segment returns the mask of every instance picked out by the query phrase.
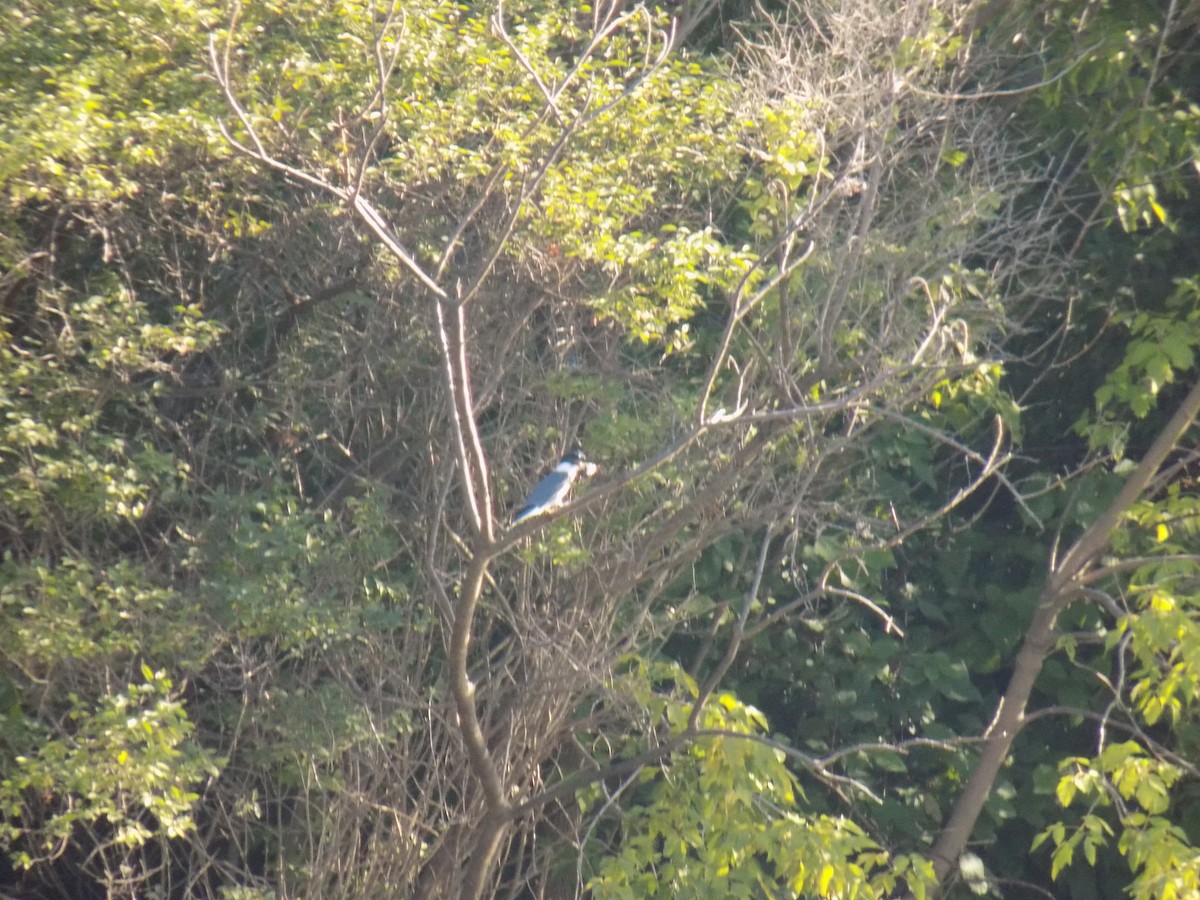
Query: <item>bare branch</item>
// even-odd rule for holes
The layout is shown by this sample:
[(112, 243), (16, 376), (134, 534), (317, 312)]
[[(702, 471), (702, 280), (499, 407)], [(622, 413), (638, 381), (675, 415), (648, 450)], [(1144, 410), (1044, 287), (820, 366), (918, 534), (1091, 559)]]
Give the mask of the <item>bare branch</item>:
[(349, 204), (359, 217), (401, 264), (439, 299), (448, 300), (448, 295), (424, 270), (409, 251), (400, 243), (371, 204), (360, 194), (348, 188), (342, 188), (323, 178), (283, 162), (269, 152), (233, 89), (229, 67), (229, 57), (236, 19), (236, 11), (223, 52), (218, 54), (216, 36), (210, 34), (209, 53), (213, 72), (225, 95), (227, 101), (254, 145), (250, 147), (234, 138), (223, 122), (219, 126), (223, 136), (238, 151), (300, 182), (317, 188)]
[(757, 598), (767, 560), (768, 551), (774, 534), (772, 529), (768, 529), (763, 537), (751, 584), (744, 599), (733, 628), (724, 656), (699, 688), (688, 723), (688, 730), (696, 730), (706, 703), (735, 659), (744, 635), (746, 622), (753, 604)]
[(476, 492), (482, 502), (479, 514), (483, 525), (482, 532), (484, 540), (489, 544), (493, 542), (493, 508), (487, 462), (476, 424), (468, 362), (465, 305), (461, 303), (455, 307), (455, 326), (454, 337), (456, 353), (449, 364), (456, 369), (458, 391), (455, 398), (461, 408), (459, 422), (465, 425), (466, 440), (458, 439), (469, 450), (464, 461), (470, 466), (469, 475), (477, 481)]
[(1200, 778), (1200, 766), (1172, 751), (1149, 735), (1134, 720), (1114, 719), (1107, 713), (1100, 713), (1086, 708), (1056, 705), (1039, 708), (1027, 714), (1025, 718), (1026, 725), (1044, 718), (1057, 717), (1079, 718), (1094, 721), (1106, 727), (1112, 727), (1132, 736), (1145, 745), (1156, 757), (1165, 760), (1187, 772), (1194, 778)]
[(464, 410), (463, 397), (463, 387), (459, 382), (459, 377), (463, 374), (457, 365), (458, 354), (454, 351), (446, 325), (443, 304), (435, 303), (439, 339), (441, 343), (443, 371), (446, 381), (448, 401), (451, 413), (458, 460), (458, 465), (476, 533), (484, 534), (491, 524), (485, 520), (483, 507), (477, 494), (473, 467), (467, 445), (468, 427), (463, 420), (470, 417), (469, 407)]

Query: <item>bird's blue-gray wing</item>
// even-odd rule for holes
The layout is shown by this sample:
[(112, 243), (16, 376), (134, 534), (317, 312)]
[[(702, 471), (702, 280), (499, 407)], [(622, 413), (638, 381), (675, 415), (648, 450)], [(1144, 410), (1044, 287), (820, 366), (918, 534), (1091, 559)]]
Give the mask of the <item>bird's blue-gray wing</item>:
[(557, 471), (553, 471), (538, 482), (531, 491), (521, 509), (514, 518), (514, 523), (543, 510), (558, 505), (563, 501), (571, 486), (571, 479), (567, 474)]

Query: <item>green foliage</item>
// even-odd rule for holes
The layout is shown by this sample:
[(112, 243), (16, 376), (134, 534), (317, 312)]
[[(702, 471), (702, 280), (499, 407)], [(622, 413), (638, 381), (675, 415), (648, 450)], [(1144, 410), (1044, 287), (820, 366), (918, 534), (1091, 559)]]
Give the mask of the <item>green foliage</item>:
[[(397, 590), (382, 577), (369, 578), (364, 571), (376, 557), (357, 558), (346, 538), (376, 537), (357, 524), (347, 534), (329, 513), (323, 516), (298, 506), (293, 497), (244, 498), (218, 494), (211, 498), (214, 528), (198, 536), (188, 565), (203, 574), (201, 584), (210, 602), (209, 610), (219, 623), (244, 639), (268, 639), (285, 653), (312, 646), (328, 646), (329, 641), (353, 641), (364, 619), (378, 606), (397, 602)], [(364, 503), (358, 509), (370, 516), (377, 511)], [(356, 572), (363, 580), (358, 583), (344, 576)], [(360, 548), (371, 554), (371, 543)]]
[[(589, 887), (599, 897), (759, 897), (785, 891), (806, 896), (887, 897), (900, 884), (922, 898), (932, 886), (928, 864), (916, 858), (892, 859), (852, 821), (843, 817), (803, 813), (803, 796), (783, 750), (759, 738), (768, 728), (764, 714), (726, 692), (710, 698), (700, 718), (699, 727), (720, 734), (706, 735), (656, 769), (645, 770), (639, 778), (635, 801), (621, 820), (619, 849), (602, 860)], [(690, 704), (664, 698), (659, 702), (668, 721), (678, 730), (693, 713)], [(660, 671), (694, 699), (697, 687), (685, 676), (668, 668)]]
[(220, 330), (202, 318), (195, 307), (178, 307), (161, 323), (125, 289), (109, 285), (109, 290), (75, 302), (68, 291), (42, 293), (36, 314), (21, 321), (0, 319), (0, 478), (0, 502), (33, 529), (89, 526), (120, 528), (140, 521), (152, 503), (177, 494), (187, 475), (185, 464), (160, 451), (137, 425), (146, 422), (152, 435), (157, 418), (153, 405), (154, 379), (213, 344)]
[[(217, 760), (190, 740), (194, 729), (165, 674), (142, 664), (143, 681), (99, 698), (95, 705), (72, 695), (67, 716), (74, 726), (66, 737), (47, 737), (33, 753), (15, 757), (11, 770), (0, 784), (0, 805), (10, 819), (0, 827), (0, 836), (6, 841), (22, 840), (32, 849), (18, 851), (14, 861), (27, 868), (59, 851), (80, 824), (103, 825), (107, 833), (104, 844), (135, 848), (158, 836), (176, 838), (195, 828), (193, 814), (203, 780), (217, 774)], [(44, 809), (44, 820), (30, 826), (21, 826), (35, 797)]]
[(181, 614), (181, 600), (174, 592), (155, 585), (145, 569), (123, 559), (103, 572), (97, 572), (83, 559), (67, 559), (53, 569), (39, 564), (19, 565), (10, 559), (1, 565), (0, 608), (8, 628), (0, 642), (6, 657), (30, 671), (52, 673), (79, 663), (90, 664), (116, 659), (131, 659), (142, 653), (154, 659), (165, 659), (170, 655), (196, 653), (199, 626), (182, 626), (169, 635), (161, 634), (155, 621)]
[[(434, 1), (406, 5), (403, 25), (382, 36), (384, 52), (397, 54), (388, 94), (397, 98), (383, 126), (381, 159), (366, 171), (367, 183), (383, 194), (409, 195), (415, 185), (431, 185), (468, 203), (473, 191), (497, 178), (516, 195), (536, 184), (537, 207), (527, 206), (502, 251), (515, 260), (552, 253), (591, 264), (609, 285), (594, 287), (590, 301), (598, 316), (619, 324), (633, 339), (680, 351), (687, 343), (686, 323), (704, 303), (708, 286), (730, 287), (741, 277), (750, 258), (744, 248), (726, 245), (700, 215), (679, 214), (660, 230), (655, 206), (667, 198), (686, 197), (711, 203), (711, 193), (729, 190), (725, 179), (739, 152), (730, 137), (731, 87), (710, 62), (680, 56), (642, 74), (644, 59), (661, 51), (659, 32), (667, 23), (662, 13), (639, 9), (607, 38), (597, 53), (572, 64), (572, 56), (585, 36), (579, 11), (537, 4), (504, 7), (511, 47), (488, 27), (487, 17), (467, 6)], [(371, 4), (345, 3), (331, 9), (320, 3), (305, 9), (304, 31), (328, 38), (329, 55), (317, 60), (301, 41), (263, 46), (254, 35), (273, 28), (280, 13), (268, 7), (248, 6), (231, 36), (256, 52), (237, 53), (234, 73), (253, 121), (268, 135), (286, 134), (280, 149), (303, 154), (320, 169), (346, 167), (351, 149), (349, 130), (330, 133), (305, 124), (313, 109), (368, 108), (370, 121), (380, 114), (369, 78), (363, 79), (364, 49), (373, 42)], [(436, 258), (449, 226), (434, 216), (406, 238), (426, 263)], [(553, 116), (544, 115), (546, 99), (531, 81), (525, 65), (546, 85), (556, 85)], [(282, 17), (296, 28), (304, 13), (291, 7)]]
[(6, 10), (0, 56), (0, 181), (9, 214), (23, 202), (52, 200), (73, 203), (108, 203), (139, 195), (146, 187), (144, 179), (169, 168), (171, 152), (220, 158), (228, 155), (204, 110), (215, 112), (211, 91), (195, 77), (193, 66), (203, 55), (206, 36), (223, 18), (223, 7), (189, 0), (49, 4), (19, 0)]
[[(1161, 202), (1164, 196), (1187, 190), (1187, 175), (1178, 162), (1192, 156), (1200, 138), (1200, 107), (1179, 86), (1182, 82), (1162, 75), (1161, 63), (1177, 33), (1167, 33), (1159, 6), (1139, 2), (1090, 8), (1070, 2), (1043, 9), (1044, 25), (1053, 29), (1057, 40), (1079, 41), (1068, 56), (1073, 63), (1062, 79), (1049, 80), (1037, 93), (1036, 102), (1045, 106), (1046, 115), (1035, 117), (1058, 136), (1055, 143), (1070, 139), (1098, 188), (1111, 199), (1110, 212), (1127, 232), (1164, 223), (1168, 216)], [(1165, 22), (1171, 30), (1180, 27), (1180, 19)]]
[[(1140, 744), (1131, 741), (1109, 745), (1096, 758), (1065, 759), (1060, 766), (1064, 774), (1057, 787), (1057, 799), (1065, 809), (1078, 799), (1088, 800), (1094, 809), (1118, 806), (1120, 833), (1116, 848), (1127, 858), (1136, 875), (1129, 892), (1139, 900), (1162, 897), (1183, 898), (1196, 892), (1199, 874), (1195, 848), (1190, 846), (1184, 832), (1163, 815), (1168, 809), (1171, 788), (1183, 774), (1178, 766), (1148, 757)], [(1071, 831), (1060, 821), (1045, 829), (1034, 842), (1034, 850), (1048, 839), (1054, 845), (1051, 874), (1055, 878), (1073, 861), (1076, 850), (1081, 848), (1087, 864), (1095, 866), (1098, 850), (1111, 842), (1115, 828), (1098, 813), (1088, 812)]]
[(1116, 317), (1116, 323), (1126, 330), (1128, 338), (1122, 361), (1113, 369), (1095, 395), (1096, 410), (1094, 414), (1086, 414), (1075, 424), (1075, 430), (1088, 438), (1093, 447), (1106, 447), (1118, 460), (1124, 455), (1126, 431), (1123, 421), (1127, 414), (1142, 420), (1156, 408), (1160, 390), (1179, 379), (1195, 367), (1197, 351), (1200, 347), (1200, 280), (1180, 280), (1162, 312), (1121, 312)]
[(1200, 597), (1195, 588), (1196, 563), (1188, 552), (1200, 531), (1200, 499), (1174, 484), (1160, 502), (1143, 504), (1131, 513), (1131, 534), (1127, 539), (1131, 551), (1144, 550), (1146, 561), (1133, 573), (1128, 586), (1132, 608), (1109, 640), (1110, 645), (1126, 639), (1136, 665), (1130, 698), (1147, 725), (1156, 725), (1164, 715), (1173, 726), (1194, 717), (1200, 694), (1200, 656), (1195, 647), (1200, 634)]
[[(36, 886), (75, 876), (115, 890), (178, 893), (181, 870), (199, 896), (400, 896), (473, 813), (471, 768), (445, 769), (461, 742), (444, 694), (445, 626), (469, 543), (433, 317), (407, 271), (348, 225), (345, 211), (276, 171), (256, 171), (221, 138), (250, 139), (207, 67), (210, 33), (246, 115), (277, 159), (367, 195), (427, 268), (445, 256), (447, 289), (489, 275), (470, 307), (466, 337), (477, 416), (499, 505), (526, 485), (514, 446), (578, 438), (618, 478), (686, 430), (732, 303), (771, 285), (732, 331), (709, 408), (743, 406), (754, 424), (715, 424), (696, 445), (574, 520), (562, 520), (490, 569), (469, 672), (490, 739), (534, 706), (537, 725), (513, 729), (506, 788), (521, 803), (586, 735), (605, 762), (636, 754), (689, 721), (704, 669), (738, 615), (764, 525), (780, 536), (749, 611), (760, 622), (700, 718), (706, 733), (603, 805), (598, 788), (583, 796), (585, 851), (598, 896), (924, 896), (932, 884), (926, 851), (973, 761), (967, 738), (981, 732), (1039, 590), (1051, 534), (1086, 527), (1120, 484), (1100, 468), (1066, 489), (1061, 458), (1022, 462), (1012, 480), (1032, 492), (1015, 510), (991, 482), (949, 521), (942, 509), (991, 449), (997, 415), (1008, 439), (1063, 430), (1037, 396), (1016, 398), (1001, 362), (1010, 322), (1045, 341), (1020, 292), (1054, 256), (1006, 269), (1032, 247), (1021, 217), (1065, 217), (1045, 196), (1103, 196), (1131, 256), (1163, 221), (1186, 230), (1170, 209), (1196, 145), (1197, 113), (1153, 4), (1052, 4), (1018, 30), (966, 36), (949, 16), (907, 21), (845, 83), (747, 90), (734, 71), (781, 22), (738, 23), (711, 54), (680, 44), (655, 68), (670, 20), (636, 5), (587, 55), (596, 9), (533, 0), (504, 6), (505, 41), (488, 5), (413, 0), (384, 28), (385, 5), (363, 0), (215, 5), (189, 0), (51, 4), (16, 0), (0, 32), (0, 415), (0, 840)], [(1038, 721), (976, 830), (1000, 876), (1024, 877), (1029, 832), (1052, 844), (1051, 877), (1127, 859), (1138, 896), (1187, 896), (1197, 882), (1183, 771), (1146, 741), (1096, 747), (1092, 723)], [(1098, 585), (1129, 604), (1120, 622), (1081, 602), (1063, 617), (1071, 632), (1041, 674), (1040, 699), (1094, 711), (1117, 653), (1128, 666), (1120, 704), (1184, 758), (1193, 747), (1200, 672), (1192, 551), (1198, 535), (1194, 485), (1185, 473), (1123, 522), (1112, 551), (1144, 562), (1126, 581)], [(1194, 371), (1198, 323), (1195, 273), (1181, 273), (1175, 295), (1130, 308), (1099, 266), (1079, 294), (1085, 320), (1112, 298), (1126, 341), (1078, 434), (1121, 455), (1123, 435)], [(1016, 89), (956, 122), (979, 72), (955, 67), (994, 51)], [(1022, 138), (1057, 160), (1036, 172), (988, 151)], [(613, 617), (537, 601), (606, 593)], [(771, 418), (791, 406), (846, 399), (838, 414)], [(611, 638), (627, 656), (615, 673), (586, 655)], [(1092, 182), (1045, 184), (1061, 166)], [(1091, 806), (1068, 825), (1054, 804)], [(1026, 210), (1008, 184), (1036, 184)], [(1036, 232), (1039, 248), (1072, 236)], [(670, 659), (699, 659), (691, 675)]]
[[(1056, 878), (1077, 860), (1080, 848), (1087, 866), (1096, 866), (1098, 855), (1111, 847), (1125, 857), (1135, 876), (1127, 889), (1133, 897), (1187, 897), (1197, 889), (1194, 839), (1171, 814), (1179, 799), (1184, 773), (1180, 758), (1163, 750), (1168, 734), (1189, 746), (1200, 692), (1200, 656), (1194, 650), (1200, 640), (1195, 555), (1190, 553), (1200, 529), (1200, 506), (1190, 481), (1174, 481), (1157, 497), (1134, 505), (1113, 540), (1114, 550), (1140, 562), (1119, 585), (1128, 609), (1104, 639), (1104, 652), (1118, 655), (1129, 680), (1118, 685), (1124, 707), (1141, 721), (1129, 729), (1140, 738), (1103, 746), (1095, 757), (1072, 757), (1062, 761), (1055, 796), (1064, 809), (1083, 799), (1091, 806), (1074, 825), (1055, 820), (1034, 839), (1035, 848), (1048, 841), (1052, 844), (1051, 875)], [(1131, 353), (1114, 375), (1114, 381), (1127, 384)], [(1154, 741), (1141, 728), (1155, 728)]]
[(660, 237), (649, 237), (637, 231), (620, 234), (613, 242), (597, 241), (592, 249), (603, 266), (630, 284), (597, 300), (593, 306), (604, 316), (610, 318), (643, 344), (663, 344), (668, 352), (684, 350), (690, 343), (688, 322), (703, 306), (711, 289), (732, 291), (748, 273), (754, 257), (748, 251), (730, 247), (718, 240), (711, 229), (693, 232), (685, 226), (665, 226)]

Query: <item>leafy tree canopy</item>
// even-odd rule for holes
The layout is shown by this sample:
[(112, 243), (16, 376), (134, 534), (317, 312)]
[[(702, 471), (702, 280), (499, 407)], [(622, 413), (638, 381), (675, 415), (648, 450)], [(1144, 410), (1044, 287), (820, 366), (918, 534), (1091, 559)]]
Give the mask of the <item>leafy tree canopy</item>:
[[(0, 32), (0, 828), (4, 891), (25, 896), (922, 896), (969, 892), (1184, 898), (1195, 893), (1197, 636), (1196, 356), (1200, 341), (1193, 191), (1198, 153), (1194, 5), (893, 3), (566, 5), (542, 2), (16, 3)], [(577, 442), (602, 469), (565, 509), (509, 527), (532, 479)]]

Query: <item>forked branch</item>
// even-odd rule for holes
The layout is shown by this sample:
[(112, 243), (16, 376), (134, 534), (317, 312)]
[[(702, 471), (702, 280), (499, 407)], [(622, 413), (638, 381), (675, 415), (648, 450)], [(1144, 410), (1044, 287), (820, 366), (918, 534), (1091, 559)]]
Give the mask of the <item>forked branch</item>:
[(984, 737), (982, 753), (931, 853), (937, 879), (944, 884), (966, 846), (975, 825), (1017, 735), (1029, 720), (1025, 713), (1036, 679), (1056, 640), (1055, 625), (1057, 616), (1081, 592), (1088, 570), (1104, 552), (1119, 521), (1145, 493), (1166, 460), (1200, 412), (1200, 382), (1192, 388), (1114, 500), (1059, 560), (1052, 559), (1050, 572), (1022, 646), (1016, 658), (1012, 678)]

